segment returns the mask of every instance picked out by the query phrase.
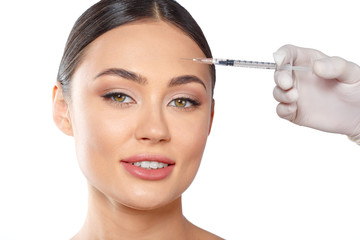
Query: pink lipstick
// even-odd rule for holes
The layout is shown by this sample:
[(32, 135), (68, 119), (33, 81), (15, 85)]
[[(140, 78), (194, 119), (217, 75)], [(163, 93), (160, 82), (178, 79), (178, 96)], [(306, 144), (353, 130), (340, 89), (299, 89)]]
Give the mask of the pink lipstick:
[(122, 160), (121, 163), (128, 172), (132, 175), (141, 179), (148, 180), (161, 180), (165, 178), (170, 175), (175, 165), (174, 161), (166, 157), (161, 155), (139, 154)]

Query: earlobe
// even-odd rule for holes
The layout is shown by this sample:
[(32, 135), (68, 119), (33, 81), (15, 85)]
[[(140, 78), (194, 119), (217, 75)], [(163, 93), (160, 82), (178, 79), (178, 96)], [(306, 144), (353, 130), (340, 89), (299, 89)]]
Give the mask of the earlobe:
[(210, 134), (212, 126), (214, 115), (215, 100), (214, 99), (212, 100), (211, 111), (210, 122), (209, 133), (207, 134)]
[(53, 89), (52, 99), (53, 103), (53, 118), (55, 123), (60, 130), (67, 135), (72, 136), (73, 136), (73, 131), (70, 117), (69, 113), (68, 104), (65, 99), (63, 95), (63, 93), (61, 85), (57, 82)]

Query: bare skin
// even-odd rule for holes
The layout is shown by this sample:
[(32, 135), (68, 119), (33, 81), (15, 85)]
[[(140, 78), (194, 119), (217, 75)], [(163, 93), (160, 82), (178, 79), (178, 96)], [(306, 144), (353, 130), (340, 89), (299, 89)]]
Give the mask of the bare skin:
[(93, 191), (91, 199), (94, 203), (89, 202), (89, 206), (98, 206), (89, 208), (87, 219), (82, 230), (73, 238), (74, 240), (87, 239), (137, 239), (141, 240), (152, 239), (169, 239), (170, 235), (172, 239), (210, 239), (222, 239), (217, 236), (197, 227), (190, 222), (182, 215), (181, 202), (181, 197), (163, 208), (145, 211), (137, 210), (116, 204), (105, 198), (103, 194), (94, 192)]
[[(208, 66), (180, 59), (185, 58), (204, 57), (203, 53), (193, 40), (176, 27), (160, 21), (144, 21), (121, 26), (106, 33), (90, 44), (72, 79), (70, 102), (63, 95), (60, 84), (54, 87), (53, 97), (55, 122), (64, 133), (74, 137), (79, 165), (88, 182), (89, 197), (87, 218), (82, 228), (72, 239), (104, 239), (108, 240), (115, 239), (222, 239), (192, 224), (182, 215), (181, 195), (189, 186), (196, 175), (210, 130), (214, 113), (211, 86), (211, 78)], [(121, 163), (124, 159), (138, 154), (159, 155), (165, 156), (176, 163), (170, 175), (163, 179), (154, 181), (141, 179), (129, 173)], [(122, 73), (116, 74), (108, 69), (120, 69)], [(128, 77), (132, 74), (137, 77)]]

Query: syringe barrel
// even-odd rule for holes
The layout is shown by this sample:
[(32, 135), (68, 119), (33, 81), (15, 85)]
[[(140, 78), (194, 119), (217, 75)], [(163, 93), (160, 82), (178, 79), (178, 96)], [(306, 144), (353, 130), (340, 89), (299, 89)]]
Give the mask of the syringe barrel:
[(267, 62), (249, 61), (236, 60), (235, 62), (234, 60), (234, 66), (241, 67), (255, 68), (268, 69), (276, 69), (276, 65), (275, 63)]
[(256, 68), (269, 69), (276, 69), (276, 65), (275, 63), (267, 62), (249, 61), (238, 60), (224, 59), (213, 59), (213, 63), (217, 65), (229, 66), (240, 67)]

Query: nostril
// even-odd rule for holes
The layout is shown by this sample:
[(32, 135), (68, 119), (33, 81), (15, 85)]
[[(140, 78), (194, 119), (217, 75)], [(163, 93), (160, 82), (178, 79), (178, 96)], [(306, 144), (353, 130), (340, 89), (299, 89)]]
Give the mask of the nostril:
[(139, 141), (151, 143), (160, 143), (167, 142), (170, 138), (170, 133), (167, 122), (162, 113), (162, 112), (153, 111), (149, 112), (149, 108), (145, 113), (138, 118), (138, 122), (136, 123), (135, 134), (135, 138)]
[(165, 142), (169, 141), (169, 138), (154, 138), (142, 137), (144, 138), (140, 138), (140, 141), (146, 142), (150, 142), (155, 143)]

